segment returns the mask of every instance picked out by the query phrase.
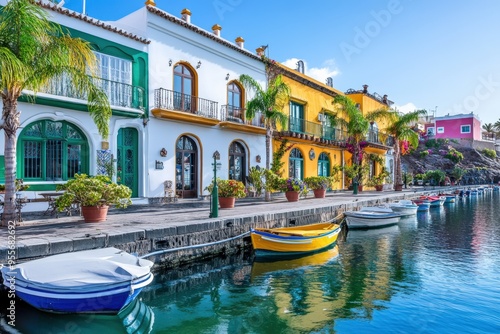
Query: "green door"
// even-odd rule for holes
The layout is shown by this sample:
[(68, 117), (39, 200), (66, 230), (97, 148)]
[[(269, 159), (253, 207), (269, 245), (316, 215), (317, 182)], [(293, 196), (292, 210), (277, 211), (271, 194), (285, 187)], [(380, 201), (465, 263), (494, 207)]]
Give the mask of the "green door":
[(136, 129), (132, 128), (123, 128), (118, 131), (117, 150), (117, 183), (127, 185), (132, 191), (132, 197), (138, 197), (138, 144), (138, 133)]

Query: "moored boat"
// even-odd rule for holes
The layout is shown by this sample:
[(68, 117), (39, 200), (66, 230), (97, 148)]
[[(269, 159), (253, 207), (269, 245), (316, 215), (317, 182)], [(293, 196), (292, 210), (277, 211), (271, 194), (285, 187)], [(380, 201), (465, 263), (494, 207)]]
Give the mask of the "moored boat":
[(393, 225), (398, 223), (401, 217), (401, 215), (392, 211), (389, 207), (385, 211), (374, 209), (370, 210), (370, 207), (365, 207), (358, 211), (348, 211), (344, 212), (345, 218), (347, 225), (350, 229), (361, 229), (374, 228), (388, 226)]
[(417, 211), (420, 212), (424, 211), (428, 211), (430, 207), (431, 202), (426, 200), (420, 199), (414, 199), (413, 201), (418, 207)]
[(417, 205), (410, 200), (400, 200), (388, 204), (389, 208), (390, 208), (396, 213), (407, 216), (408, 215), (416, 215), (417, 209), (418, 211), (418, 205)]
[(271, 257), (276, 256), (280, 257), (287, 256), (294, 256), (317, 252), (330, 246), (335, 243), (342, 227), (338, 224), (327, 222), (300, 226), (266, 229), (268, 228), (259, 228), (251, 229), (251, 239), (254, 250), (257, 257)]
[(443, 205), (446, 199), (446, 197), (442, 196), (428, 196), (422, 195), (424, 196), (421, 196), (417, 199), (424, 200), (430, 203), (430, 207), (439, 207)]
[(135, 299), (143, 288), (152, 282), (153, 276), (150, 270), (153, 264), (150, 260), (142, 259), (115, 248), (114, 247), (60, 254), (16, 265), (15, 268), (5, 267), (1, 270), (5, 286), (9, 286), (11, 282), (15, 282), (15, 292), (18, 297), (34, 307), (43, 311), (58, 313), (93, 313), (116, 314)]

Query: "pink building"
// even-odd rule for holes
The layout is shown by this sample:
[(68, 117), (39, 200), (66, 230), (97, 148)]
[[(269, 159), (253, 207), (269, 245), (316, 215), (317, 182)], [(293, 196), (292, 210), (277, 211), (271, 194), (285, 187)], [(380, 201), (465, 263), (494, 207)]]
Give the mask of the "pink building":
[(469, 114), (448, 115), (434, 118), (434, 124), (425, 124), (427, 135), (432, 138), (455, 139), (460, 139), (481, 140), (482, 138), (481, 121), (472, 112)]

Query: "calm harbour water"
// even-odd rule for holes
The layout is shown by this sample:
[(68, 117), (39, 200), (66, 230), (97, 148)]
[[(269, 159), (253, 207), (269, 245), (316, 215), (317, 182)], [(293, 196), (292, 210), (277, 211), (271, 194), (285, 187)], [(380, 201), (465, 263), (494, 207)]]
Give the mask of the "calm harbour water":
[[(336, 247), (321, 253), (298, 259), (268, 263), (254, 262), (251, 256), (241, 256), (196, 264), (182, 270), (157, 274), (154, 283), (141, 293), (142, 299), (118, 316), (84, 316), (50, 315), (35, 310), (18, 302), (16, 327), (17, 333), (282, 333), (500, 333), (500, 195), (497, 191), (431, 209), (429, 213), (419, 213), (417, 217), (402, 220), (397, 226), (363, 231), (349, 231), (345, 239), (339, 241)], [(5, 330), (5, 316), (1, 317), (0, 331)]]

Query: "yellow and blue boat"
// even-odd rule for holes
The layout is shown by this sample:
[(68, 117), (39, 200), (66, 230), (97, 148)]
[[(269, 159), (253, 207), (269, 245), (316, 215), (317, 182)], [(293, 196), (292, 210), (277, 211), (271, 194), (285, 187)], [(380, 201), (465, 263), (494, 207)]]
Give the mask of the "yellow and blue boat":
[(265, 228), (259, 228), (251, 229), (251, 238), (256, 257), (285, 256), (297, 256), (320, 251), (327, 248), (336, 242), (338, 236), (341, 230), (341, 225), (328, 222), (299, 226), (267, 229)]

